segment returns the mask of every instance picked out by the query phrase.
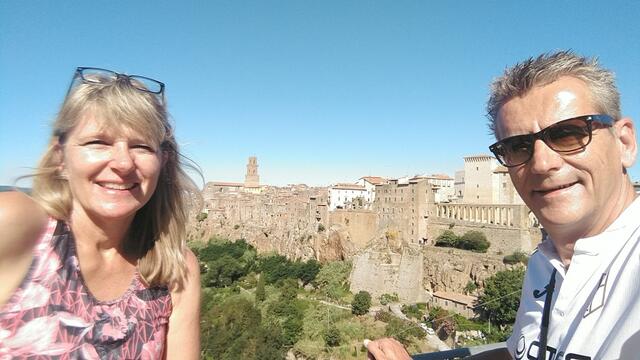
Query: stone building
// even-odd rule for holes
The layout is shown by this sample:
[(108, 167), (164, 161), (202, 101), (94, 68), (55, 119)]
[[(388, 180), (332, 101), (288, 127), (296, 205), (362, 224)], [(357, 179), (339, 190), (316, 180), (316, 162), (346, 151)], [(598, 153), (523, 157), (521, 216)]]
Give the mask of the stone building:
[(436, 203), (445, 202), (450, 202), (456, 198), (455, 190), (454, 185), (454, 179), (447, 175), (443, 174), (434, 174), (432, 175), (418, 175), (413, 178), (418, 179), (426, 179), (428, 183), (432, 185), (432, 189), (434, 190), (435, 201)]
[(259, 193), (261, 188), (260, 189), (257, 158), (258, 157), (252, 156), (248, 158), (247, 168), (245, 176), (244, 189), (245, 192), (255, 193)]
[(427, 229), (429, 216), (433, 214), (435, 198), (435, 194), (428, 179), (416, 177), (412, 178), (391, 179), (388, 183), (376, 186), (376, 195), (373, 208), (379, 215), (381, 227), (388, 229), (389, 235), (393, 237), (397, 237), (404, 240), (408, 243), (421, 244), (427, 241)]
[(375, 199), (375, 186), (380, 185), (387, 183), (387, 179), (381, 177), (375, 176), (366, 176), (361, 178), (355, 183), (365, 187), (366, 191), (365, 200), (368, 204), (372, 204)]
[(351, 204), (358, 204), (358, 208), (364, 207), (367, 202), (368, 192), (365, 186), (356, 184), (338, 183), (328, 188), (329, 196), (329, 210), (332, 211), (338, 209), (344, 209)]
[(455, 196), (457, 201), (462, 201), (464, 193), (465, 180), (464, 177), (465, 173), (464, 170), (459, 170), (455, 172), (454, 188), (455, 194)]
[(466, 204), (522, 204), (524, 203), (517, 193), (509, 176), (507, 169), (499, 164), (497, 160), (492, 156), (483, 154), (464, 157), (464, 173), (456, 172), (456, 191), (459, 192), (463, 187), (462, 198), (462, 202)]
[(473, 310), (477, 297), (467, 295), (458, 293), (442, 291), (437, 291), (433, 293), (429, 303), (431, 307), (437, 306), (447, 310), (452, 311), (468, 318), (471, 318), (475, 316)]

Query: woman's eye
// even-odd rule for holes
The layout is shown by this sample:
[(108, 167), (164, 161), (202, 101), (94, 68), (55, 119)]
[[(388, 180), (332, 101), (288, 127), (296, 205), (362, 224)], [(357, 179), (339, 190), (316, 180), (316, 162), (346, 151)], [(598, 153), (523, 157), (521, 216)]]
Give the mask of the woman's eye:
[(84, 143), (83, 145), (105, 145), (107, 144), (106, 141), (97, 139), (93, 140), (91, 140)]
[(134, 148), (144, 150), (150, 152), (155, 152), (155, 150), (152, 146), (145, 144), (138, 144), (133, 146)]

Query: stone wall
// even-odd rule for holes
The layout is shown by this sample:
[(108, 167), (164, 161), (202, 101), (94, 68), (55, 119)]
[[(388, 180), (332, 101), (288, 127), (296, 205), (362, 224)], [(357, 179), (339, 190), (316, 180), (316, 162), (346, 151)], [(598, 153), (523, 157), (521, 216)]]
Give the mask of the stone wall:
[(329, 213), (329, 226), (332, 227), (338, 225), (342, 226), (348, 233), (352, 243), (361, 249), (366, 247), (376, 236), (379, 224), (379, 218), (377, 213), (366, 210), (336, 210)]
[(461, 235), (468, 231), (474, 230), (483, 232), (491, 244), (488, 252), (498, 254), (510, 254), (517, 251), (531, 252), (542, 239), (541, 231), (534, 219), (530, 217), (529, 209), (524, 205), (490, 205), (468, 204), (435, 204), (435, 216), (430, 220), (428, 230), (429, 244), (434, 244), (436, 238), (446, 230), (451, 230), (457, 235)]
[(261, 253), (273, 251), (293, 259), (307, 259), (312, 258), (327, 261), (344, 259), (355, 251), (355, 247), (349, 243), (348, 234), (340, 229), (331, 232), (328, 228), (327, 199), (326, 188), (313, 188), (300, 185), (283, 188), (264, 186), (262, 192), (257, 194), (242, 191), (232, 192), (216, 191), (216, 187), (210, 182), (203, 192), (204, 205), (203, 210), (207, 215), (206, 219), (199, 221), (192, 217), (188, 226), (188, 239), (204, 241), (214, 236), (233, 240), (244, 238)]
[(475, 253), (463, 250), (430, 246), (425, 246), (422, 251), (424, 262), (424, 277), (423, 281), (425, 289), (430, 292), (443, 291), (458, 293), (463, 293), (465, 288), (470, 281), (479, 286), (484, 286), (484, 280), (499, 271), (505, 270), (510, 267), (504, 264), (502, 261), (503, 256), (490, 254)]
[(421, 252), (411, 247), (405, 247), (403, 253), (395, 253), (370, 249), (352, 258), (353, 266), (350, 278), (351, 291), (355, 293), (362, 290), (369, 292), (374, 299), (385, 293), (391, 294), (396, 293), (402, 302), (426, 302), (426, 296), (423, 286), (423, 257)]

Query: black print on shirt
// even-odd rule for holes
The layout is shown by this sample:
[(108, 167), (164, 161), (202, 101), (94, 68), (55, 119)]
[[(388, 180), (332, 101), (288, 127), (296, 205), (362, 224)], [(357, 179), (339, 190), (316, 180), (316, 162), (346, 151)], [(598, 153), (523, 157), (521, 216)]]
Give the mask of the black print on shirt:
[(583, 317), (585, 318), (603, 307), (605, 302), (606, 292), (606, 285), (608, 277), (608, 273), (603, 273), (600, 279), (599, 285), (593, 298)]
[[(525, 336), (523, 334), (519, 339), (514, 356), (516, 360), (520, 360), (524, 359), (531, 360), (537, 360), (540, 345), (537, 340), (532, 342), (527, 349)], [(571, 353), (566, 354), (562, 351), (558, 352), (556, 348), (547, 345), (546, 349), (547, 353), (546, 359), (551, 360), (591, 360), (591, 357), (583, 355)]]

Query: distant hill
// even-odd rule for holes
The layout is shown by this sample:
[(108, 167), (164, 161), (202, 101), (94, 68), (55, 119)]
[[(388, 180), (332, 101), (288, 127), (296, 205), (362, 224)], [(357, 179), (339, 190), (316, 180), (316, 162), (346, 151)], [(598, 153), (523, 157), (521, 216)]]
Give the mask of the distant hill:
[(28, 193), (28, 194), (31, 193), (31, 188), (16, 187), (12, 186), (4, 185), (0, 185), (0, 192), (10, 191), (14, 191), (17, 190), (21, 192)]

